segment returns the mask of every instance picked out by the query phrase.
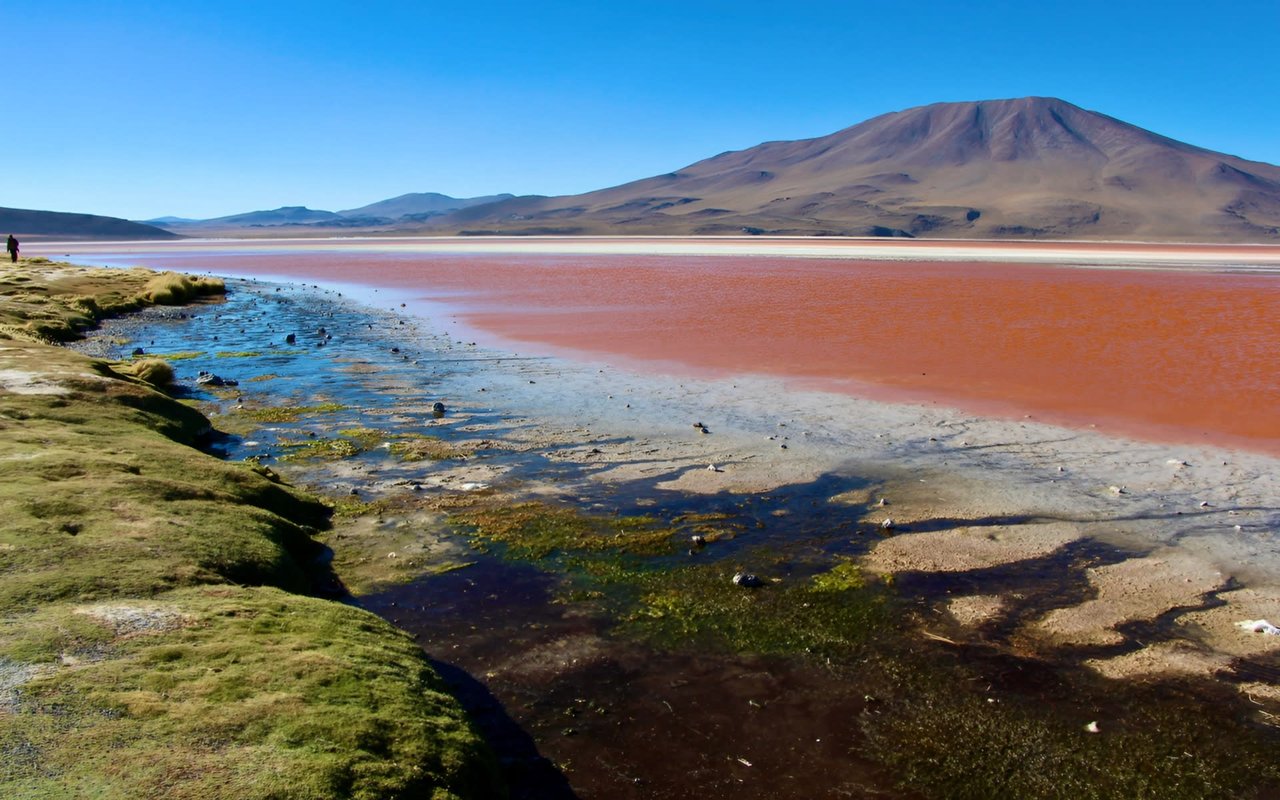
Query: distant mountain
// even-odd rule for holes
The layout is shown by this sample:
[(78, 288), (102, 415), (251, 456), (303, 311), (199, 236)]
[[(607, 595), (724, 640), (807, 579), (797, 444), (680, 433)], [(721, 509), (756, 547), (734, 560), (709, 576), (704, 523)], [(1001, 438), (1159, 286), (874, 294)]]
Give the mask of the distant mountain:
[(109, 240), (168, 239), (181, 238), (173, 233), (154, 226), (106, 216), (25, 209), (0, 208), (0, 236), (12, 233), (21, 241), (24, 237)]
[(260, 226), (273, 226), (291, 224), (305, 224), (338, 220), (342, 217), (332, 211), (314, 210), (301, 206), (283, 207), (272, 210), (254, 211), (206, 220), (201, 220), (194, 224), (213, 227)]
[(161, 227), (177, 225), (191, 224), (199, 222), (199, 220), (173, 216), (165, 216), (152, 219), (137, 221), (144, 224)]
[(727, 152), (666, 174), (584, 194), (558, 197), (519, 197), (467, 208), (424, 221), (417, 231), (429, 233), (797, 234), (912, 236), (975, 238), (1059, 238), (1189, 241), (1280, 241), (1280, 167), (1197, 148), (1055, 98), (1031, 98), (937, 104), (886, 114), (826, 136), (806, 140), (769, 142), (745, 150)]
[(338, 212), (341, 216), (359, 218), (381, 218), (393, 221), (405, 216), (428, 215), (442, 213), (512, 198), (515, 195), (505, 194), (468, 198), (456, 198), (433, 192), (425, 193), (410, 193), (357, 208)]

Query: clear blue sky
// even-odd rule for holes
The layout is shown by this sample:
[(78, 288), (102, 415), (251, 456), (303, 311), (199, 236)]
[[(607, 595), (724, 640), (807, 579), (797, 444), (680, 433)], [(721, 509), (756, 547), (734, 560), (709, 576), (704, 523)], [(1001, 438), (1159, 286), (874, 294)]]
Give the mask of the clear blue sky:
[(823, 135), (882, 113), (934, 102), (1039, 95), (1055, 96), (1191, 143), (1256, 160), (1280, 163), (1280, 1), (1068, 2), (749, 2), (555, 2), (342, 2), (147, 0), (0, 0), (5, 118), (0, 123), (0, 206), (88, 212), (140, 219), (170, 214), (201, 218), (290, 204), (337, 211), (416, 190), (468, 196), (501, 192), (555, 194), (585, 191), (679, 168), (702, 158), (766, 141)]

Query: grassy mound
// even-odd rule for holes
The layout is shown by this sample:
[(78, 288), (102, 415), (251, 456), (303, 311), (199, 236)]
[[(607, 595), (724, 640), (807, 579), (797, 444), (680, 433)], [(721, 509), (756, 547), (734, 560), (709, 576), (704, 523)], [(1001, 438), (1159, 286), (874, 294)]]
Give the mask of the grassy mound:
[(171, 305), (189, 302), (200, 297), (223, 294), (225, 290), (222, 280), (214, 278), (193, 278), (172, 273), (157, 274), (148, 270), (91, 269), (49, 262), (45, 259), (23, 259), (14, 268), (4, 270), (0, 277), (0, 338), (51, 343), (78, 339), (79, 332), (101, 319), (126, 313), (154, 304)]
[(210, 284), (168, 280), (158, 289), (145, 274), (29, 264), (0, 283), (0, 320), (0, 503), (6, 511), (0, 526), (0, 797), (390, 798), (495, 796), (494, 771), (477, 736), (414, 642), (373, 616), (347, 605), (305, 596), (317, 578), (319, 546), (310, 535), (327, 522), (327, 507), (245, 465), (222, 462), (189, 446), (210, 424), (201, 414), (146, 385), (163, 371), (101, 362), (42, 342), (68, 339), (97, 318), (179, 295), (159, 290), (174, 285), (204, 291)]

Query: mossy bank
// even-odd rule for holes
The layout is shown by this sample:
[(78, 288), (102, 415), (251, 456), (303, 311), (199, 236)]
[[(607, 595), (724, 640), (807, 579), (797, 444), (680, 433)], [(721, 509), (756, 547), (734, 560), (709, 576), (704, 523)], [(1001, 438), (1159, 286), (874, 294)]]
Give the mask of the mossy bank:
[(136, 270), (85, 269), (33, 259), (21, 261), (0, 276), (0, 496), (5, 512), (0, 528), (0, 797), (86, 797), (301, 798), (490, 797), (500, 792), (487, 751), (413, 640), (370, 613), (311, 594), (333, 582), (318, 566), (321, 548), (310, 535), (328, 523), (326, 506), (247, 465), (222, 462), (193, 446), (210, 425), (203, 415), (155, 388), (171, 380), (173, 372), (146, 359), (127, 364), (91, 359), (57, 346), (101, 318), (151, 305), (185, 303), (223, 291), (219, 281)]

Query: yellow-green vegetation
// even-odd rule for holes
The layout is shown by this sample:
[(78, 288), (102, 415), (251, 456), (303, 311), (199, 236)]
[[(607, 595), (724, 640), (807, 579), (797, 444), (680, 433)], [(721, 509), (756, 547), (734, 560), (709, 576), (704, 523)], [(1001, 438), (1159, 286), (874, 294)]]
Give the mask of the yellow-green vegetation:
[(345, 410), (346, 406), (331, 401), (310, 406), (284, 406), (266, 407), (240, 410), (237, 413), (255, 422), (264, 423), (284, 423), (297, 422), (304, 416), (332, 413)]
[(675, 548), (671, 530), (650, 517), (605, 517), (584, 515), (571, 508), (558, 507), (539, 502), (527, 502), (508, 506), (478, 505), (457, 511), (450, 519), (471, 529), (473, 543), (480, 547), (492, 542), (502, 545), (507, 554), (517, 558), (540, 559), (556, 554), (597, 553), (651, 555), (671, 552)]
[(339, 429), (337, 432), (339, 436), (350, 440), (358, 445), (363, 449), (371, 449), (378, 446), (385, 441), (386, 437), (383, 432), (372, 428), (358, 427), (354, 428)]
[[(1191, 798), (1260, 796), (1256, 787), (1280, 785), (1280, 763), (1273, 758), (1274, 736), (1231, 714), (1197, 715), (1204, 698), (1173, 685), (1119, 686), (1092, 678), (1045, 672), (1022, 691), (992, 679), (981, 657), (970, 664), (948, 652), (921, 646), (918, 635), (900, 625), (900, 607), (885, 581), (864, 573), (854, 560), (840, 559), (815, 574), (787, 575), (788, 557), (747, 551), (714, 562), (673, 565), (670, 558), (643, 556), (672, 531), (652, 520), (599, 517), (535, 502), (504, 509), (460, 500), (449, 509), (453, 522), (467, 525), (477, 546), (498, 545), (506, 556), (537, 560), (568, 578), (561, 602), (588, 602), (609, 610), (619, 622), (619, 631), (662, 647), (712, 649), (805, 659), (843, 675), (867, 694), (867, 710), (849, 725), (861, 725), (867, 739), (865, 754), (886, 764), (914, 796), (967, 800), (998, 797), (1075, 798)], [(732, 526), (725, 514), (675, 517), (672, 526), (683, 534), (702, 526)], [(747, 588), (734, 583), (738, 562), (760, 569), (761, 585)], [(1013, 677), (1026, 665), (1005, 655), (995, 674)], [(646, 546), (628, 549), (628, 535), (638, 534)], [(1091, 721), (1101, 721), (1100, 734), (1085, 730)]]
[[(223, 462), (190, 446), (209, 423), (201, 414), (107, 364), (39, 341), (7, 304), (0, 312), (21, 335), (0, 342), (0, 524), (0, 797), (152, 798), (493, 797), (493, 768), (458, 706), (411, 640), (362, 610), (303, 594), (323, 580), (313, 533), (327, 522), (326, 506), (243, 465)], [(53, 282), (83, 293), (89, 271), (58, 266), (45, 277), (28, 267), (25, 287), (51, 309), (68, 307)], [(73, 331), (92, 319), (63, 317)], [(134, 304), (104, 303), (123, 312)]]
[(263, 382), (278, 379), (280, 376), (274, 373), (269, 373), (267, 374), (257, 375), (247, 379), (247, 382)]
[(141, 296), (148, 302), (163, 305), (178, 305), (189, 302), (203, 296), (214, 294), (221, 294), (225, 292), (224, 282), (217, 278), (191, 276), (172, 272), (163, 272), (158, 274), (152, 273), (142, 289)]
[(254, 358), (262, 355), (261, 351), (220, 351), (214, 354), (216, 358)]
[(410, 433), (394, 434), (389, 451), (403, 462), (417, 462), (425, 460), (437, 461), (441, 460), (464, 459), (473, 454), (472, 450), (448, 443), (436, 437), (424, 434)]
[(194, 798), (413, 798), (492, 797), (498, 792), (478, 740), (411, 638), (373, 615), (347, 606), (265, 587), (200, 586), (147, 598), (50, 605), (0, 627), (10, 664), (34, 665), (34, 672), (0, 722), (0, 793), (7, 797)]
[(280, 457), (280, 461), (331, 460), (336, 460), (353, 457), (363, 451), (357, 444), (346, 438), (330, 438), (318, 437), (314, 439), (291, 441), (282, 441), (277, 444), (289, 451)]
[[(24, 259), (0, 273), (0, 339), (8, 339), (49, 343), (70, 341), (79, 337), (79, 332), (101, 319), (137, 310), (151, 304), (178, 304), (206, 295), (222, 294), (225, 289), (220, 279), (191, 279), (171, 273), (157, 274), (147, 270), (94, 269), (51, 263), (46, 260)], [(156, 283), (162, 279), (186, 287), (183, 298), (161, 290)]]
[(117, 370), (123, 373), (132, 375), (150, 385), (160, 388), (170, 385), (174, 380), (175, 375), (173, 369), (166, 360), (155, 358), (144, 358), (121, 365)]
[(352, 593), (359, 596), (396, 584), (469, 566), (474, 558), (470, 550), (449, 536), (441, 514), (423, 508), (411, 498), (381, 499), (366, 503), (351, 497), (335, 503), (335, 527), (318, 538), (332, 549), (332, 567)]
[(169, 362), (187, 360), (199, 358), (205, 355), (205, 351), (180, 351), (172, 353), (150, 354), (143, 356), (135, 356), (134, 358), (142, 359), (143, 358), (158, 358)]
[(755, 589), (736, 585), (732, 580), (735, 570), (723, 563), (691, 566), (668, 571), (652, 571), (610, 576), (612, 582), (621, 578), (638, 590), (638, 599), (624, 618), (624, 627), (668, 645), (695, 643), (743, 652), (835, 656), (846, 655), (869, 636), (883, 631), (889, 619), (886, 593), (866, 586), (856, 565), (842, 561), (830, 570), (814, 577), (769, 581)]
[[(1077, 678), (1073, 685), (1029, 682), (1026, 692), (990, 690), (991, 682), (977, 669), (951, 659), (932, 664), (912, 655), (879, 653), (864, 662), (860, 671), (884, 682), (861, 721), (872, 755), (891, 767), (905, 786), (930, 797), (976, 800), (999, 797), (1062, 800), (1124, 798), (1175, 800), (1274, 796), (1258, 789), (1280, 783), (1280, 764), (1274, 757), (1274, 738), (1244, 720), (1232, 719), (1230, 709), (1239, 703), (1226, 688), (1210, 713), (1204, 713), (1207, 698), (1170, 684), (1143, 686)], [(1098, 734), (1085, 730), (1090, 723), (1098, 724)]]

